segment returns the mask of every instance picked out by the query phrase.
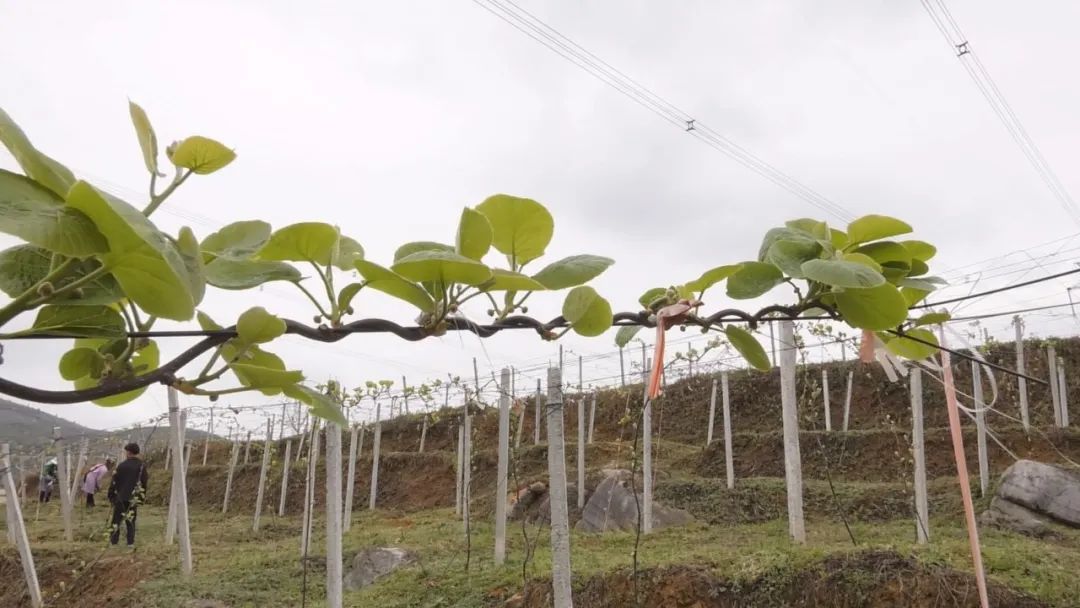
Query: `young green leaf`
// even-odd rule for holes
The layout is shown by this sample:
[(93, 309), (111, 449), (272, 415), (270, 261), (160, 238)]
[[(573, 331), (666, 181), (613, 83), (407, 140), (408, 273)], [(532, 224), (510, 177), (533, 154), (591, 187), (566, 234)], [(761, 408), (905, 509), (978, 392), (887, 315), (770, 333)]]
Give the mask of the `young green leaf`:
[(491, 246), (493, 238), (493, 232), (491, 224), (485, 216), (476, 210), (467, 207), (462, 210), (456, 237), (456, 253), (479, 262), (488, 252)]
[(360, 243), (348, 236), (341, 235), (338, 242), (338, 246), (336, 252), (331, 261), (331, 265), (343, 271), (350, 271), (354, 269), (354, 262), (358, 259), (363, 259), (365, 253), (363, 248)]
[(834, 287), (849, 288), (869, 288), (885, 283), (885, 277), (880, 273), (862, 263), (850, 261), (816, 259), (805, 262), (802, 266), (802, 273), (808, 279)]
[[(885, 348), (895, 355), (912, 360), (923, 360), (931, 357), (938, 352), (938, 340), (931, 331), (923, 329), (909, 329), (905, 335), (911, 337), (895, 337), (885, 342)], [(928, 341), (931, 345), (923, 344)]]
[(283, 262), (278, 262), (244, 259), (237, 259), (226, 257), (218, 257), (205, 266), (205, 275), (208, 283), (220, 289), (233, 290), (241, 290), (250, 289), (268, 282), (277, 281), (299, 282), (302, 278), (301, 273), (291, 265)]
[(917, 327), (929, 325), (936, 325), (946, 322), (951, 319), (951, 314), (944, 312), (931, 312), (921, 316), (913, 322), (912, 326)]
[(762, 295), (784, 281), (784, 274), (779, 268), (772, 264), (763, 262), (743, 262), (735, 273), (730, 276), (727, 281), (727, 295), (734, 299), (752, 299)]
[(136, 134), (146, 168), (152, 174), (162, 177), (166, 175), (158, 170), (158, 144), (155, 132), (144, 109), (134, 102), (129, 100), (129, 112)]
[(26, 177), (0, 169), (0, 231), (17, 237), (29, 243), (62, 255), (81, 258), (108, 251), (108, 245), (105, 238), (91, 220), (80, 211), (67, 207), (62, 199), (52, 192)]
[(126, 326), (123, 317), (113, 308), (106, 306), (83, 306), (50, 305), (39, 308), (32, 328), (24, 333), (39, 335), (59, 335), (79, 337), (110, 337), (115, 338), (125, 336)]
[(817, 243), (816, 239), (807, 233), (801, 230), (788, 227), (777, 227), (767, 231), (760, 247), (757, 260), (760, 262), (766, 261), (767, 254), (772, 245), (781, 240), (798, 241), (803, 241), (813, 243)]
[[(160, 353), (156, 342), (150, 340), (143, 346), (135, 351), (130, 363), (136, 375), (144, 375), (158, 368), (160, 361)], [(139, 397), (146, 391), (148, 386), (135, 390), (99, 399), (92, 402), (96, 405), (106, 407), (114, 407), (127, 404)], [(100, 380), (91, 376), (84, 376), (73, 381), (73, 385), (76, 390), (84, 390), (98, 386)], [(75, 346), (93, 348), (97, 345), (105, 345), (105, 340), (83, 339), (76, 341)], [(118, 344), (124, 344), (120, 340)]]
[(936, 247), (926, 242), (918, 240), (904, 240), (899, 243), (906, 248), (913, 259), (923, 262), (927, 262), (935, 256), (937, 251)]
[(435, 308), (435, 303), (431, 296), (419, 285), (386, 268), (365, 260), (357, 260), (353, 263), (365, 280), (364, 285), (410, 303), (417, 307), (423, 312), (433, 312)]
[(906, 319), (908, 305), (904, 297), (896, 287), (888, 282), (868, 289), (848, 289), (834, 294), (837, 307), (846, 322), (857, 328), (880, 331), (897, 327)]
[(178, 167), (186, 168), (197, 174), (204, 175), (213, 173), (223, 168), (232, 162), (236, 157), (235, 152), (217, 141), (212, 139), (200, 136), (191, 136), (181, 141), (171, 149), (170, 160)]
[(600, 256), (584, 254), (566, 257), (548, 265), (533, 276), (534, 279), (550, 290), (559, 290), (584, 284), (601, 274), (614, 263), (612, 259)]
[(744, 358), (752, 367), (760, 371), (769, 371), (771, 368), (771, 364), (765, 350), (752, 334), (741, 328), (730, 325), (725, 328), (725, 334), (732, 345)]
[(182, 227), (174, 243), (184, 262), (191, 296), (195, 307), (200, 304), (205, 294), (206, 276), (198, 240), (190, 228)]
[(905, 300), (906, 303), (909, 308), (916, 305), (932, 292), (932, 290), (925, 290), (909, 287), (902, 287), (900, 291)]
[(271, 227), (269, 223), (260, 220), (237, 221), (227, 225), (204, 239), (201, 244), (201, 248), (204, 253), (204, 261), (208, 264), (214, 257), (225, 257), (237, 259), (246, 259), (255, 255), (268, 241), (271, 235)]
[(638, 301), (645, 310), (653, 310), (653, 306), (657, 304), (659, 300), (666, 299), (667, 291), (669, 291), (665, 288), (657, 287), (648, 290), (639, 297)]
[(715, 267), (706, 271), (697, 279), (686, 283), (685, 287), (692, 292), (701, 293), (718, 283), (728, 278), (740, 269), (740, 264), (734, 264)]
[(189, 320), (194, 313), (195, 305), (185, 261), (173, 243), (140, 212), (126, 202), (99, 191), (85, 182), (79, 181), (72, 188), (68, 196), (68, 205), (86, 214), (104, 235), (109, 245), (109, 252), (101, 256), (102, 263), (109, 269), (128, 297), (149, 314), (173, 320)]
[(245, 363), (234, 363), (229, 366), (244, 386), (257, 389), (261, 391), (270, 390), (269, 395), (278, 394), (281, 389), (298, 383), (304, 380), (303, 372), (292, 370), (282, 370)]
[[(18, 245), (0, 252), (0, 291), (13, 298), (32, 288), (46, 277), (51, 267), (52, 253), (42, 248), (30, 245)], [(105, 274), (83, 284), (78, 291), (54, 299), (52, 303), (72, 305), (99, 305), (115, 303), (124, 297), (122, 290), (111, 275)], [(53, 285), (54, 289), (58, 289), (95, 271), (100, 267), (100, 263), (94, 258), (74, 262), (69, 275), (59, 280)]]
[(592, 288), (588, 286), (580, 286), (571, 290), (564, 301), (562, 309), (563, 316), (571, 325), (574, 331), (580, 335), (587, 337), (599, 336), (612, 326), (612, 310), (608, 301), (602, 297)]
[(927, 277), (925, 278), (900, 278), (896, 283), (901, 287), (914, 288), (922, 291), (931, 292), (938, 289), (938, 284), (932, 280), (935, 277)]
[(510, 271), (503, 269), (496, 268), (492, 270), (492, 278), (480, 287), (485, 291), (542, 291), (548, 288), (539, 282), (534, 278), (523, 274)]
[(879, 241), (864, 245), (854, 250), (854, 252), (866, 255), (881, 264), (885, 264), (891, 262), (900, 262), (910, 266), (912, 258), (910, 252), (902, 245), (894, 241)]
[(0, 108), (0, 141), (8, 150), (29, 178), (63, 198), (76, 180), (69, 169), (34, 147), (24, 133), (4, 110)]
[(845, 261), (858, 263), (868, 267), (879, 273), (882, 271), (881, 265), (874, 259), (866, 255), (859, 253), (847, 253), (842, 255), (842, 259)]
[(270, 261), (286, 261), (311, 262), (321, 266), (329, 266), (338, 249), (340, 234), (338, 229), (330, 224), (315, 222), (306, 222), (293, 224), (279, 229), (272, 234), (267, 242), (259, 251), (257, 255), (259, 259)]
[(240, 315), (236, 326), (236, 330), (239, 338), (249, 344), (256, 344), (269, 342), (284, 334), (286, 330), (286, 323), (276, 316), (269, 313), (262, 307), (252, 307)]
[(433, 250), (412, 253), (396, 262), (390, 269), (406, 278), (420, 282), (428, 282), (440, 285), (460, 284), (476, 286), (484, 283), (492, 278), (492, 270), (479, 262), (452, 252)]
[(830, 241), (834, 248), (838, 250), (845, 248), (849, 243), (849, 239), (848, 234), (835, 228), (830, 228)]
[(545, 207), (534, 200), (501, 194), (490, 197), (475, 208), (490, 221), (493, 232), (493, 246), (500, 252), (506, 255), (519, 267), (543, 255), (553, 235), (554, 223), (551, 215)]
[(430, 241), (416, 241), (403, 244), (395, 250), (394, 259), (395, 263), (412, 254), (424, 251), (438, 251), (456, 253), (455, 248), (446, 244)]
[(321, 393), (299, 384), (290, 387), (286, 387), (282, 390), (287, 396), (307, 404), (312, 415), (322, 419), (330, 421), (341, 426), (347, 426), (348, 422), (342, 412), (340, 405)]
[(350, 283), (340, 290), (337, 298), (338, 302), (338, 308), (343, 311), (345, 311), (351, 307), (351, 303), (355, 296), (362, 290), (365, 285), (362, 283)]
[(880, 215), (867, 215), (853, 221), (848, 225), (847, 237), (850, 244), (859, 244), (912, 232), (912, 227), (906, 223), (897, 219)]
[(791, 220), (784, 223), (786, 227), (803, 232), (817, 240), (829, 240), (830, 234), (830, 230), (826, 222), (819, 221), (808, 218), (800, 218), (802, 219)]
[(618, 347), (622, 348), (629, 344), (640, 330), (642, 329), (642, 326), (626, 326), (620, 327), (615, 336), (615, 342)]
[(63, 354), (59, 362), (59, 370), (63, 379), (73, 381), (86, 376), (91, 376), (95, 369), (100, 370), (104, 359), (96, 349), (83, 347), (77, 347)]
[(766, 254), (766, 261), (780, 268), (784, 273), (793, 278), (803, 278), (802, 264), (808, 261), (816, 260), (822, 251), (822, 247), (817, 241), (793, 240), (779, 240), (772, 245)]
[(930, 271), (928, 265), (924, 262), (913, 258), (911, 262), (910, 269), (907, 275), (909, 277), (917, 277), (925, 274)]

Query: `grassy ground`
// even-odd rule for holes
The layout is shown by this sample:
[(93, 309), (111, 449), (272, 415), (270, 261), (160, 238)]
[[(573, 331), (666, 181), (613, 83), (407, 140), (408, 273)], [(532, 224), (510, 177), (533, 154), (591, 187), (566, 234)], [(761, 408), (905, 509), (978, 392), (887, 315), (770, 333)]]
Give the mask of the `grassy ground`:
[[(166, 511), (154, 506), (140, 511), (138, 551), (105, 548), (104, 509), (81, 515), (74, 546), (63, 543), (55, 505), (48, 506), (35, 524), (33, 507), (29, 510), (30, 534), (51, 606), (144, 606), (148, 607), (239, 606), (279, 607), (303, 605), (304, 569), (300, 558), (299, 517), (266, 517), (260, 533), (252, 533), (250, 516), (228, 516), (201, 510), (193, 513), (192, 529), (196, 574), (189, 580), (180, 575), (176, 547), (162, 543)], [(400, 546), (418, 552), (420, 564), (397, 572), (369, 589), (347, 593), (345, 605), (393, 608), (477, 607), (497, 605), (522, 589), (524, 544), (520, 523), (509, 526), (509, 560), (503, 568), (492, 563), (492, 528), (485, 522), (473, 523), (472, 552), (468, 552), (461, 522), (445, 509), (403, 516), (383, 513), (357, 513), (345, 541), (346, 558), (366, 546)], [(701, 564), (735, 583), (791, 576), (831, 555), (856, 551), (842, 525), (817, 520), (808, 524), (809, 542), (804, 548), (788, 543), (785, 521), (729, 526), (697, 524), (687, 528), (660, 531), (642, 540), (640, 555), (641, 568), (678, 564)], [(1080, 606), (1080, 533), (1072, 533), (1062, 542), (1046, 543), (988, 529), (982, 533), (986, 564), (991, 580), (1031, 594), (1055, 606)], [(885, 548), (916, 557), (922, 563), (971, 570), (965, 531), (951, 521), (932, 521), (933, 544), (916, 548), (909, 539), (914, 535), (909, 521), (854, 525), (852, 530), (859, 543), (857, 550)], [(573, 535), (573, 564), (576, 585), (590, 576), (630, 566), (634, 534)], [(307, 568), (308, 606), (322, 605), (324, 580), (321, 522), (317, 522), (313, 554)], [(3, 547), (5, 589), (0, 587), (0, 605), (19, 605), (12, 587), (20, 580), (10, 547)], [(544, 528), (533, 558), (523, 572), (530, 578), (546, 578), (550, 560)], [(527, 527), (530, 538), (539, 534), (535, 526)], [(199, 599), (221, 602), (200, 604)]]

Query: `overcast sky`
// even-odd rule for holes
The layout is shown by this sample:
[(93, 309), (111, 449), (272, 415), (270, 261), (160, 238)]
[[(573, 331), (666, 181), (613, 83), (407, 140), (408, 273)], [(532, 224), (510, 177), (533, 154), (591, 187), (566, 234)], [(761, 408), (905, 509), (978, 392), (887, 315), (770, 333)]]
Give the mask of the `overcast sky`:
[[(594, 284), (620, 310), (631, 310), (644, 288), (687, 281), (709, 267), (754, 257), (763, 232), (787, 219), (809, 216), (840, 223), (629, 100), (469, 0), (377, 2), (192, 1), (180, 2), (19, 2), (0, 7), (0, 103), (40, 148), (70, 166), (76, 174), (143, 207), (148, 183), (126, 107), (128, 97), (145, 107), (163, 143), (200, 133), (236, 148), (238, 160), (219, 174), (191, 179), (153, 219), (170, 233), (190, 225), (200, 238), (231, 221), (259, 218), (279, 227), (298, 221), (331, 221), (362, 243), (370, 259), (388, 264), (397, 245), (412, 240), (452, 241), (460, 209), (500, 192), (538, 199), (552, 211), (557, 226), (546, 260), (577, 253), (608, 255), (618, 262)], [(941, 251), (931, 266), (959, 284), (985, 273), (976, 290), (1069, 268), (1080, 239), (1062, 240), (1080, 231), (1039, 181), (917, 2), (649, 2), (645, 1), (521, 2), (530, 12), (697, 119), (856, 214), (883, 213), (904, 218)], [(1080, 154), (1080, 85), (1070, 68), (1080, 49), (1073, 27), (1080, 19), (1080, 4), (1063, 0), (1024, 4), (949, 0), (951, 11), (1067, 190), (1080, 192), (1075, 166)], [(499, 366), (533, 367), (555, 356), (557, 347), (521, 333), (483, 341), (461, 334), (411, 344), (386, 336), (355, 336), (330, 347), (287, 338), (271, 347), (316, 382), (333, 377), (351, 387), (370, 379), (408, 377), (411, 383), (470, 371), (475, 356), (485, 380)], [(313, 315), (298, 292), (283, 284), (239, 295), (211, 290), (202, 307), (225, 324), (254, 303), (301, 321)], [(64, 388), (54, 365), (67, 343), (6, 343), (2, 377), (38, 386)], [(92, 427), (117, 427), (165, 411), (165, 390), (157, 386), (130, 406), (105, 410), (89, 404), (43, 408)], [(977, 302), (965, 313), (1064, 303), (1068, 280)], [(410, 310), (379, 294), (364, 293), (357, 314), (409, 322)], [(1077, 324), (1066, 309), (1027, 318), (1034, 333), (1075, 332)], [(563, 341), (573, 353), (600, 353), (614, 349), (611, 335)], [(561, 296), (530, 299), (530, 313), (547, 319), (559, 314)], [(585, 383), (619, 373), (616, 358), (586, 369)], [(258, 404), (277, 399), (241, 395), (221, 403)], [(989, 330), (1005, 336), (1009, 318), (987, 321)], [(777, 290), (761, 302), (789, 302), (790, 293)], [(162, 346), (166, 357), (188, 344), (173, 340)], [(709, 308), (731, 305), (714, 293)], [(960, 296), (973, 286), (967, 282), (948, 292)], [(10, 157), (0, 151), (0, 166), (14, 167)], [(540, 372), (530, 371), (520, 384), (533, 383)]]

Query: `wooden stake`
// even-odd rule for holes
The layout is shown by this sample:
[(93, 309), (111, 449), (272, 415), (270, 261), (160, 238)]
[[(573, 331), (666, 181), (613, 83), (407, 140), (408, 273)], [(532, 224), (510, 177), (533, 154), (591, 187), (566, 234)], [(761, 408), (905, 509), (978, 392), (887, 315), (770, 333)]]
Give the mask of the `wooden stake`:
[(846, 432), (849, 430), (849, 416), (852, 397), (853, 377), (853, 372), (849, 371), (847, 375), (847, 387), (844, 408), (843, 427), (843, 431)]
[(64, 528), (64, 539), (68, 542), (73, 542), (72, 503), (71, 489), (67, 467), (67, 454), (64, 448), (64, 441), (60, 427), (56, 425), (53, 429), (54, 448), (57, 454), (57, 473), (62, 515)]
[(925, 455), (923, 401), (921, 373), (921, 369), (917, 366), (912, 369), (910, 376), (910, 382), (913, 430), (912, 435), (912, 446), (914, 462), (914, 484), (915, 498), (917, 543), (926, 544), (929, 540), (928, 500), (926, 462)]
[(1015, 338), (1017, 377), (1021, 420), (1026, 433), (1030, 431), (1030, 419), (1028, 394), (1026, 380), (1023, 374), (1026, 374), (1025, 363), (1025, 357), (1023, 337), (1023, 323), (1021, 317), (1015, 316), (1013, 322), (1015, 329)]
[(989, 485), (989, 475), (987, 445), (987, 435), (985, 417), (983, 391), (981, 373), (981, 366), (976, 362), (972, 361), (973, 392), (977, 437), (977, 448), (979, 468), (980, 490), (980, 496), (987, 496)]
[(326, 579), (327, 608), (341, 608), (343, 599), (342, 510), (342, 499), (341, 426), (330, 421), (327, 425), (326, 444)]
[(455, 476), (456, 483), (455, 490), (455, 515), (461, 515), (463, 490), (462, 492), (463, 480), (464, 428), (463, 425), (458, 425), (458, 442), (457, 446)]
[(510, 388), (510, 370), (504, 367), (501, 371), (500, 386), (498, 440), (497, 483), (495, 502), (495, 537), (494, 558), (496, 565), (501, 565), (505, 562), (506, 554), (506, 518), (509, 453), (510, 396), (508, 392)]
[(715, 418), (715, 410), (717, 398), (717, 380), (714, 379), (712, 383), (708, 422), (707, 430), (706, 445), (707, 446), (711, 444), (713, 440), (713, 433)]
[(648, 379), (646, 370), (652, 369), (651, 361), (647, 360), (643, 370), (643, 383), (645, 387), (643, 395), (644, 407), (642, 424), (643, 428), (643, 480), (642, 533), (647, 534), (651, 533), (652, 529), (653, 465), (652, 438), (652, 403), (647, 394)]
[(783, 430), (785, 449), (785, 472), (790, 535), (795, 542), (801, 544), (806, 542), (805, 526), (803, 511), (803, 490), (796, 389), (796, 346), (794, 338), (793, 321), (785, 320), (780, 322), (780, 369)]
[(358, 436), (360, 429), (359, 425), (354, 425), (351, 430), (350, 437), (348, 471), (346, 481), (343, 517), (343, 528), (346, 533), (351, 527), (351, 521), (352, 517), (356, 466), (358, 442)]
[(234, 440), (231, 451), (225, 492), (223, 504), (222, 514), (227, 513), (231, 491), (235, 470), (238, 460), (240, 447), (238, 442)]
[(375, 425), (373, 433), (372, 456), (373, 460), (371, 474), (371, 479), (369, 501), (369, 510), (374, 510), (376, 506), (378, 487), (378, 480), (381, 438), (381, 404), (376, 402), (376, 414)]
[(287, 439), (286, 444), (282, 468), (283, 468), (281, 488), (278, 512), (278, 516), (282, 518), (285, 514), (288, 484), (289, 471), (291, 464), (292, 441)]
[(830, 395), (827, 369), (822, 369), (823, 396), (825, 423), (825, 429), (827, 432), (832, 430), (831, 412), (830, 405)]
[[(181, 569), (183, 576), (187, 578), (191, 577), (193, 572), (193, 565), (186, 486), (186, 473), (181, 458), (175, 457), (172, 463), (172, 473), (177, 485), (176, 517), (180, 547)], [(168, 403), (170, 423), (170, 433), (173, 447), (178, 453), (182, 448), (184, 437), (184, 427), (181, 421), (177, 392), (171, 385), (168, 389)]]
[(271, 443), (273, 435), (273, 418), (267, 420), (267, 427), (266, 438), (263, 448), (262, 457), (253, 524), (253, 531), (258, 533), (264, 498), (267, 474), (270, 463)]
[(572, 608), (571, 572), (569, 522), (565, 457), (563, 398), (561, 368), (548, 368), (548, 385), (547, 414), (549, 482), (551, 521), (552, 573), (553, 601), (555, 608)]
[(426, 413), (423, 414), (420, 442), (418, 452), (423, 454), (425, 445), (426, 437), (428, 429), (428, 417)]
[(33, 557), (30, 547), (19, 501), (15, 499), (16, 493), (16, 487), (11, 472), (10, 443), (1, 443), (0, 448), (0, 471), (2, 475), (7, 505), (7, 527), (11, 532), (18, 551), (32, 608), (40, 608), (44, 605)]
[(733, 462), (732, 429), (731, 420), (728, 373), (726, 371), (721, 373), (722, 403), (722, 411), (724, 422), (724, 431), (725, 453), (726, 473), (727, 489), (733, 489), (735, 480)]

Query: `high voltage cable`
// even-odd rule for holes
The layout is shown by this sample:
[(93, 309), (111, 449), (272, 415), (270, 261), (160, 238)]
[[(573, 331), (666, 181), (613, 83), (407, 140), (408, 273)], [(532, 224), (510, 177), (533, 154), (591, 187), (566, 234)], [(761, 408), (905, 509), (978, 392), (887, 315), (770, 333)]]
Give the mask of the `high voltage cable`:
[(954, 19), (943, 0), (919, 0), (923, 7), (946, 41), (956, 54), (961, 64), (996, 115), (1049, 190), (1072, 220), (1080, 226), (1080, 209), (1049, 164), (1036, 144), (1005, 98)]
[(761, 159), (623, 73), (510, 0), (472, 0), (478, 5), (555, 53), (676, 127), (688, 133), (780, 187), (818, 208), (844, 221), (849, 221), (855, 218), (853, 213)]

